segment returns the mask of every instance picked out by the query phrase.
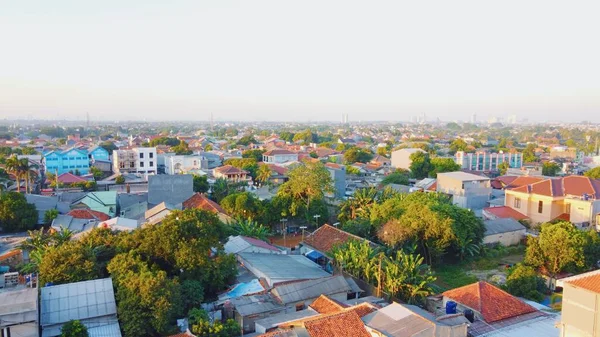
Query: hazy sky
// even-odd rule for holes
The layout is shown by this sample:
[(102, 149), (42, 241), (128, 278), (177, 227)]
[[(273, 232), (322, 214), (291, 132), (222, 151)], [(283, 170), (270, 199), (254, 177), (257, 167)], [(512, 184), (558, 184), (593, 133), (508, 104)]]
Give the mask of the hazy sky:
[(481, 121), (490, 116), (504, 117), (513, 114), (532, 120), (592, 120), (600, 123), (600, 1), (592, 1), (376, 1), (196, 0), (0, 0), (0, 117), (84, 118), (88, 111), (93, 120), (130, 118), (207, 120), (211, 112), (219, 120), (339, 120), (341, 113), (349, 113), (350, 120), (409, 120), (410, 116), (422, 113), (445, 120), (466, 119), (475, 112)]

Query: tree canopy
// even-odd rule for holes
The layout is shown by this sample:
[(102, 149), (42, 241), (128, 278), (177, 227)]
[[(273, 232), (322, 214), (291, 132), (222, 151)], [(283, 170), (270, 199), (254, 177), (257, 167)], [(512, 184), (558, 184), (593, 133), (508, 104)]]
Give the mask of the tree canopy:
[(350, 164), (358, 162), (365, 163), (369, 162), (373, 157), (373, 155), (371, 151), (357, 147), (353, 147), (349, 149), (344, 153), (344, 159), (346, 163)]
[(432, 169), (429, 173), (429, 177), (436, 178), (438, 173), (451, 172), (460, 170), (461, 166), (455, 162), (454, 158), (432, 158), (430, 162), (431, 162)]
[(289, 180), (282, 184), (278, 192), (278, 196), (282, 197), (286, 197), (291, 200), (290, 211), (292, 216), (297, 215), (302, 209), (309, 210), (311, 202), (323, 199), (326, 193), (333, 191), (332, 184), (332, 179), (329, 172), (322, 163), (305, 162), (291, 169), (288, 173)]
[(20, 193), (12, 192), (0, 194), (0, 226), (5, 231), (9, 232), (29, 230), (35, 228), (38, 220), (38, 213), (35, 206), (32, 204), (27, 203), (25, 196)]
[(589, 177), (590, 178), (596, 179), (600, 179), (600, 167), (597, 167), (585, 172), (585, 176)]
[(418, 179), (422, 179), (428, 177), (431, 170), (432, 170), (432, 166), (429, 154), (423, 152), (417, 151), (419, 152), (412, 153), (409, 157), (411, 161), (410, 168), (411, 173), (412, 177)]

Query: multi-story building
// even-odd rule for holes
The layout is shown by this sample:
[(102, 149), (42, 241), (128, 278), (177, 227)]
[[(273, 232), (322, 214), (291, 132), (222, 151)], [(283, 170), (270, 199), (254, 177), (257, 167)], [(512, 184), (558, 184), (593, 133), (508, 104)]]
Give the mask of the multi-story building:
[(346, 188), (346, 170), (345, 166), (337, 164), (331, 163), (327, 163), (325, 166), (329, 172), (333, 183), (333, 197), (338, 198), (342, 198), (345, 196)]
[(593, 179), (582, 176), (569, 176), (562, 178), (556, 178), (540, 179), (529, 184), (505, 190), (505, 205), (529, 218), (532, 223), (542, 223), (557, 219), (567, 220), (581, 227), (595, 226), (599, 225), (600, 207), (600, 180)]
[(250, 176), (248, 171), (235, 167), (231, 165), (226, 165), (213, 169), (213, 176), (218, 179), (219, 178), (226, 179), (233, 182), (248, 181), (252, 179)]
[(113, 150), (113, 171), (117, 173), (130, 173), (153, 174), (157, 174), (157, 153), (155, 147), (141, 147), (125, 150)]
[(486, 152), (466, 153), (463, 151), (458, 151), (455, 155), (455, 160), (457, 164), (461, 166), (461, 168), (476, 171), (496, 171), (501, 163), (506, 162), (508, 163), (510, 168), (520, 168), (523, 164), (523, 157), (522, 153), (490, 153)]
[(58, 175), (69, 172), (74, 173), (78, 172), (81, 174), (87, 174), (89, 171), (90, 163), (87, 150), (74, 148), (62, 151), (53, 151), (49, 152), (44, 155), (45, 167), (45, 172), (58, 173)]
[(452, 196), (452, 203), (460, 207), (475, 210), (480, 210), (484, 208), (489, 200), (492, 192), (491, 184), (489, 178), (473, 174), (458, 171), (456, 172), (439, 173), (437, 176), (437, 184), (436, 188), (438, 192), (441, 192)]
[(276, 164), (280, 164), (289, 162), (298, 161), (298, 154), (284, 149), (274, 149), (263, 153), (263, 162), (267, 163)]

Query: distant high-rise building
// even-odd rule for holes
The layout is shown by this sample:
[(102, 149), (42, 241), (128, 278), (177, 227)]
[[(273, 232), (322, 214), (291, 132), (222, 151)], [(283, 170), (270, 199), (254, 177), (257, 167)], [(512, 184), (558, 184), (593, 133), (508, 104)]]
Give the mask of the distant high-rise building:
[(471, 118), (470, 123), (472, 124), (476, 124), (477, 120), (476, 122), (476, 115), (475, 113), (471, 115)]
[(513, 114), (513, 115), (508, 116), (507, 121), (510, 124), (516, 124), (517, 122), (517, 116)]

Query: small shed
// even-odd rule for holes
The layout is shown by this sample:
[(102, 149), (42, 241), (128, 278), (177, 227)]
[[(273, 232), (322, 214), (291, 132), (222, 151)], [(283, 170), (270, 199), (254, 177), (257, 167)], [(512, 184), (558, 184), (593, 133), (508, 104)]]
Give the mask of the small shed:
[(499, 218), (491, 220), (484, 220), (485, 232), (483, 242), (485, 244), (499, 244), (506, 246), (517, 245), (523, 238), (526, 234), (526, 228), (516, 220), (512, 218)]

